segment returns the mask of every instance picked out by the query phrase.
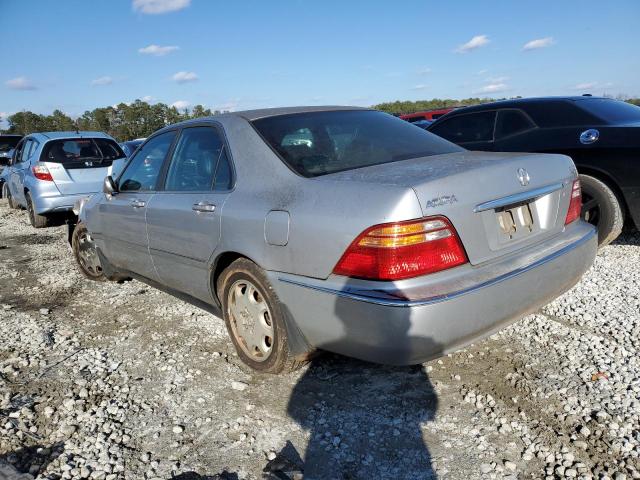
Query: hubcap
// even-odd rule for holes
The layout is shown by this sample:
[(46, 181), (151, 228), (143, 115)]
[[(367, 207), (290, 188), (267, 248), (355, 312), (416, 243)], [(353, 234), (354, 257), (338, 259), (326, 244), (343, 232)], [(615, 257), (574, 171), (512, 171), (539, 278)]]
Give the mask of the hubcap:
[(96, 250), (94, 241), (87, 232), (82, 232), (78, 237), (78, 259), (83, 269), (92, 275), (99, 276), (102, 272), (102, 268)]
[(262, 295), (254, 285), (249, 280), (238, 280), (231, 287), (228, 293), (227, 304), (228, 314), (232, 331), (244, 353), (248, 355), (252, 360), (260, 362), (267, 360), (272, 352), (274, 335), (274, 330), (272, 318), (269, 307)]
[(582, 197), (582, 204), (581, 215), (582, 219), (589, 223), (593, 225), (597, 225), (599, 221), (600, 217), (600, 208), (597, 200), (583, 190)]

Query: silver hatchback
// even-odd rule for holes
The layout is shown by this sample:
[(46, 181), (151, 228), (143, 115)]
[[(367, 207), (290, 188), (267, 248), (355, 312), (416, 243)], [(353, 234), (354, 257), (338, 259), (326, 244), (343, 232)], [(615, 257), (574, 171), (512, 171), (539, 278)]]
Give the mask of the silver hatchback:
[(24, 207), (28, 212), (30, 222), (36, 229), (47, 226), (52, 215), (71, 212), (74, 204), (78, 199), (101, 190), (103, 178), (119, 168), (126, 160), (125, 154), (112, 137), (101, 132), (47, 132), (32, 134), (24, 137), (15, 149), (6, 178), (6, 191), (10, 206), (15, 208)]
[(580, 186), (572, 159), (561, 155), (485, 153), (470, 152), (391, 115), (367, 109), (316, 107), (239, 112), (185, 122), (160, 130), (141, 145), (117, 178), (106, 177), (103, 191), (78, 204), (79, 222), (72, 235), (73, 252), (83, 274), (95, 280), (137, 278), (212, 311), (220, 311), (240, 358), (256, 370), (275, 373), (294, 367), (316, 348), (372, 361), (395, 364), (414, 364), (444, 354), (492, 332), (547, 303), (575, 284), (591, 265), (596, 253), (596, 229), (580, 220)]

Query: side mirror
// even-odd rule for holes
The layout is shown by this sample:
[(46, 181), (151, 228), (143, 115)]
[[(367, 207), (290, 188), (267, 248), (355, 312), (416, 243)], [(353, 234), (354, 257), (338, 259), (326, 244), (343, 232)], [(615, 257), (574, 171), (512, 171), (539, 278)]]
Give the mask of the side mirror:
[(113, 176), (108, 176), (104, 178), (103, 189), (103, 193), (104, 193), (108, 196), (112, 196), (118, 193), (118, 188), (116, 183), (112, 177)]

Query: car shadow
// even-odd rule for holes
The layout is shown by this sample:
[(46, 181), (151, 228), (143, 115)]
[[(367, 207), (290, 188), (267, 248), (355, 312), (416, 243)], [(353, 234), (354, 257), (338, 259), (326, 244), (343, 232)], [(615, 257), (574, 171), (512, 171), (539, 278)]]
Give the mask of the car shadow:
[(640, 230), (637, 230), (630, 227), (626, 227), (623, 231), (621, 235), (615, 239), (612, 243), (612, 245), (619, 245), (640, 246)]
[[(431, 463), (431, 456), (422, 431), (427, 422), (434, 420), (439, 400), (423, 366), (397, 367), (370, 363), (334, 354), (325, 354), (315, 358), (294, 387), (288, 402), (287, 413), (309, 433), (309, 439), (300, 456), (290, 441), (265, 468), (265, 478), (348, 479), (392, 478), (397, 479), (433, 479), (437, 477)], [(398, 363), (409, 362), (409, 348), (425, 348), (440, 351), (439, 346), (429, 339), (409, 336), (411, 309), (399, 307), (387, 318), (362, 318), (354, 309), (354, 300), (336, 296), (334, 313), (344, 327), (342, 338), (322, 346), (323, 350), (348, 353), (352, 340), (364, 336), (364, 343), (391, 348)]]

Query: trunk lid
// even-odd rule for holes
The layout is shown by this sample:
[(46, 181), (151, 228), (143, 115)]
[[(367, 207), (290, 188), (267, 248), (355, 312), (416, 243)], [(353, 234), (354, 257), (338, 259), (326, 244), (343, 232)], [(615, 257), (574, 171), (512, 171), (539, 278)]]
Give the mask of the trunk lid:
[(60, 140), (54, 140), (47, 143), (40, 158), (40, 164), (47, 167), (56, 186), (63, 195), (87, 194), (101, 191), (104, 178), (120, 168), (125, 159), (125, 155), (115, 141), (105, 138), (72, 138)]
[(475, 152), (463, 152), (401, 161), (352, 170), (325, 176), (337, 180), (347, 180), (377, 184), (410, 187), (416, 192), (424, 216), (443, 215), (449, 218), (459, 235), (472, 265), (476, 265), (542, 241), (563, 231), (573, 181), (577, 175), (572, 159), (563, 155)]

